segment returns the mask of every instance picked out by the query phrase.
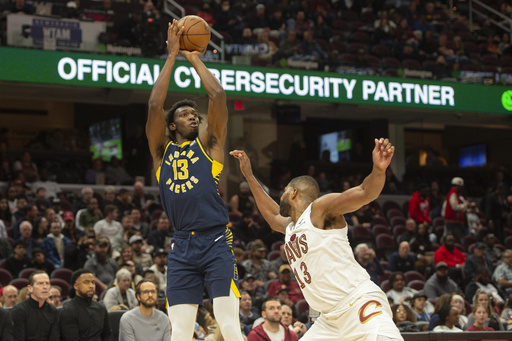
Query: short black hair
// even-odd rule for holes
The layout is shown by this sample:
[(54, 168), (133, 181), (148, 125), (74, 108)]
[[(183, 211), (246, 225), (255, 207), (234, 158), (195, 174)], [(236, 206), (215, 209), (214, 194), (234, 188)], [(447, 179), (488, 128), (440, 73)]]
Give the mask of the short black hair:
[(405, 276), (403, 272), (399, 271), (395, 271), (390, 275), (389, 282), (389, 286), (391, 289), (393, 285), (396, 280), (396, 277), (401, 276), (405, 281)]
[(305, 175), (306, 176), (300, 176), (295, 178), (290, 181), (289, 185), (294, 188), (298, 189), (300, 191), (301, 195), (306, 197), (310, 200), (313, 201), (317, 199), (319, 195), (319, 186), (317, 182), (313, 177)]
[(275, 297), (269, 297), (265, 299), (262, 304), (262, 312), (265, 311), (267, 302), (272, 301), (276, 301), (282, 304), (281, 300), (279, 298)]
[(34, 284), (34, 277), (39, 274), (45, 274), (49, 277), (47, 273), (45, 271), (41, 270), (37, 270), (30, 274), (30, 275), (28, 279), (29, 281), (29, 285), (33, 286)]
[(77, 280), (82, 274), (94, 274), (91, 270), (83, 268), (82, 268), (80, 269), (79, 269), (74, 272), (73, 273), (71, 277), (71, 285), (72, 287)]
[(27, 245), (25, 241), (23, 240), (17, 239), (19, 240), (15, 240), (13, 245), (13, 249), (17, 248), (16, 247), (21, 245), (22, 246), (26, 249), (27, 247)]
[[(165, 113), (166, 127), (168, 128), (170, 124), (174, 122), (175, 111), (181, 107), (186, 106), (187, 106), (191, 107), (195, 109), (197, 105), (198, 104), (194, 101), (189, 99), (183, 99), (173, 104), (171, 108)], [(169, 135), (172, 141), (176, 140), (175, 132), (169, 129)], [(199, 122), (201, 122), (201, 118), (199, 116)]]
[(147, 279), (142, 279), (144, 280), (139, 281), (137, 285), (136, 286), (135, 290), (136, 294), (140, 294), (141, 290), (140, 289), (142, 284), (145, 283), (153, 283), (151, 284), (155, 285), (156, 290), (158, 291), (158, 288), (157, 288), (155, 283), (151, 280)]

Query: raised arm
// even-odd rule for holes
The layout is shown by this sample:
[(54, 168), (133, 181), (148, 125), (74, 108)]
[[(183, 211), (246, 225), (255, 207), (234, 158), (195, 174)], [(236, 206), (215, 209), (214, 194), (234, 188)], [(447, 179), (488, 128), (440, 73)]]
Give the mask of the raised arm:
[(196, 70), (207, 93), (209, 98), (208, 111), (208, 127), (201, 133), (200, 138), (201, 142), (206, 146), (208, 152), (213, 159), (224, 164), (224, 148), (227, 132), (228, 112), (226, 102), (226, 94), (220, 83), (206, 67), (199, 58), (204, 52), (192, 52), (181, 50), (180, 52), (191, 64)]
[(263, 189), (259, 183), (253, 175), (250, 160), (244, 151), (234, 150), (229, 153), (240, 161), (240, 168), (244, 176), (248, 183), (259, 210), (272, 229), (285, 235), (286, 226), (291, 222), (291, 218), (286, 218), (280, 215), (280, 207)]
[(320, 219), (324, 219), (331, 216), (335, 217), (343, 214), (355, 211), (364, 205), (376, 199), (381, 192), (385, 182), (385, 172), (391, 161), (394, 152), (394, 148), (388, 139), (380, 138), (382, 139), (375, 139), (375, 146), (372, 153), (373, 163), (373, 168), (371, 173), (366, 177), (361, 185), (352, 188), (342, 193), (335, 193), (324, 195), (315, 201), (312, 208), (312, 215), (317, 214), (321, 215)]
[(166, 125), (164, 109), (164, 104), (167, 94), (171, 75), (173, 70), (176, 57), (179, 51), (179, 37), (183, 31), (183, 27), (179, 29), (177, 20), (173, 20), (172, 25), (170, 22), (168, 27), (167, 48), (168, 55), (165, 63), (152, 89), (148, 103), (148, 117), (146, 127), (146, 133), (148, 140), (149, 147), (153, 160), (154, 170), (156, 171), (160, 165), (164, 152), (165, 145), (167, 141), (166, 132)]

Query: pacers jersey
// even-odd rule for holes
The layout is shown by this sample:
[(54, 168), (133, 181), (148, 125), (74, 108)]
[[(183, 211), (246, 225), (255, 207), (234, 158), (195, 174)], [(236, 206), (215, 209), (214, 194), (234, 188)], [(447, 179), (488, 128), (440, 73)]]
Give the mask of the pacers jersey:
[(161, 165), (157, 172), (157, 176), (162, 205), (175, 230), (184, 231), (202, 231), (217, 227), (225, 227), (229, 221), (227, 209), (218, 191), (218, 184), (223, 165), (211, 158), (206, 152), (198, 137), (196, 139), (179, 145), (173, 142), (168, 143), (165, 150)]
[(311, 209), (311, 204), (303, 213), (295, 225), (292, 221), (286, 228), (285, 247), (285, 252), (305, 299), (312, 308), (323, 313), (327, 313), (347, 303), (352, 303), (354, 298), (364, 292), (380, 290), (371, 280), (366, 270), (359, 265), (355, 259), (347, 237), (347, 228), (340, 229), (322, 230), (313, 226), (310, 219)]

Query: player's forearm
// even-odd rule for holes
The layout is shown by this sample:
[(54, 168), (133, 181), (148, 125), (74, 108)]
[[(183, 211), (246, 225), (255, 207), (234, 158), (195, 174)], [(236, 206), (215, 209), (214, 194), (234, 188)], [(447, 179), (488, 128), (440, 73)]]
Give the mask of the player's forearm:
[(380, 169), (374, 166), (372, 172), (366, 177), (361, 185), (363, 191), (367, 202), (370, 202), (378, 198), (384, 186), (385, 182), (385, 170)]
[(213, 75), (207, 68), (201, 60), (197, 56), (189, 60), (191, 64), (195, 69), (199, 76), (201, 80), (202, 84), (208, 95), (211, 99), (215, 98), (219, 98), (219, 100), (225, 101), (224, 99), (226, 95), (224, 90), (217, 78), (213, 76)]
[(270, 224), (273, 219), (280, 214), (280, 210), (279, 206), (263, 189), (253, 174), (249, 176), (246, 176), (246, 178), (259, 211), (267, 222)]
[(169, 86), (170, 80), (171, 75), (175, 64), (176, 54), (169, 54), (167, 59), (153, 87), (149, 98), (148, 105), (150, 109), (149, 111), (151, 114), (153, 108), (158, 109), (163, 107), (167, 94)]

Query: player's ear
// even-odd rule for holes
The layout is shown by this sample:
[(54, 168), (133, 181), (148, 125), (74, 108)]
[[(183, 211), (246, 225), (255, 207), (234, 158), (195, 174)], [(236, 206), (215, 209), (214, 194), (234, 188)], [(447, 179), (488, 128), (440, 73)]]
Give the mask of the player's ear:
[(297, 198), (299, 194), (299, 190), (297, 188), (293, 188), (290, 195), (291, 199), (295, 199)]

